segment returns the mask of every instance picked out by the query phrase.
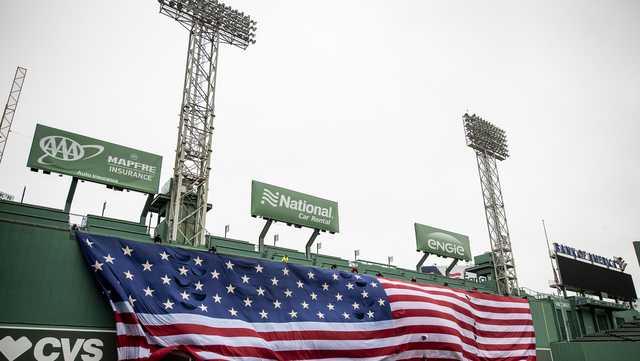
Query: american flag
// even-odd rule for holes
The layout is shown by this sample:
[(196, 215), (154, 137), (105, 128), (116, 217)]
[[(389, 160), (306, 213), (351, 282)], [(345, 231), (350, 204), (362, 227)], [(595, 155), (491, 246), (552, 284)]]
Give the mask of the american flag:
[(199, 360), (363, 360), (495, 360), (512, 361), (535, 360), (535, 338), (529, 307), (526, 300), (345, 272), (264, 260), (220, 255), (215, 253), (87, 234), (77, 233), (78, 242), (91, 272), (107, 297), (115, 314), (117, 337), (117, 352), (119, 360), (159, 359), (171, 352), (184, 352)]

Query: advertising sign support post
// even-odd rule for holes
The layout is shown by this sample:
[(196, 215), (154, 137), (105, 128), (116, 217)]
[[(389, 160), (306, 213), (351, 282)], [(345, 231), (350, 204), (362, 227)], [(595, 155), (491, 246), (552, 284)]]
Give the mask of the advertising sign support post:
[(140, 224), (145, 224), (149, 209), (154, 198), (153, 194), (149, 194), (148, 193), (147, 198), (140, 216)]
[(71, 182), (66, 200), (64, 211), (65, 213), (69, 213), (71, 208), (72, 202), (74, 197), (78, 182), (78, 178), (77, 177), (73, 177)]
[(458, 259), (454, 259), (450, 265), (447, 268), (445, 273), (446, 277), (449, 277), (451, 270), (454, 268), (458, 261)]
[[(262, 254), (264, 250), (264, 240), (268, 231), (270, 227), (273, 222), (273, 220), (269, 219), (267, 219), (265, 224), (259, 236), (259, 253)], [(275, 247), (275, 243), (274, 241), (274, 245)]]
[(319, 235), (320, 231), (319, 229), (314, 229), (314, 230), (311, 236), (306, 245), (305, 249), (306, 259), (310, 259), (311, 249), (312, 246), (315, 241), (316, 237)]
[(425, 252), (420, 260), (416, 266), (416, 271), (418, 272), (422, 272), (421, 270), (423, 265), (430, 254), (430, 253)]

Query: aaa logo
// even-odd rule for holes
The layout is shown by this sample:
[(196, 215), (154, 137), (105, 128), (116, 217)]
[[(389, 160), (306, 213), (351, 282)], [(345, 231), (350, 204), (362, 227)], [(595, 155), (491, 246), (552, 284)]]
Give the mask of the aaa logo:
[(46, 165), (52, 164), (50, 161), (51, 158), (63, 161), (74, 161), (90, 159), (100, 154), (104, 151), (104, 147), (100, 145), (82, 145), (70, 138), (56, 135), (52, 135), (41, 138), (39, 143), (40, 149), (45, 153), (38, 159), (38, 163)]

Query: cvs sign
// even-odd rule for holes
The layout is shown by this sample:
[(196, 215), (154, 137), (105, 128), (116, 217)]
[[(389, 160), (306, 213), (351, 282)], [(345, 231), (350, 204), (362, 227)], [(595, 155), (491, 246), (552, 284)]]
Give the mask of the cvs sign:
[(0, 328), (0, 361), (21, 361), (25, 360), (48, 361), (93, 361), (112, 360), (116, 359), (115, 350), (115, 332), (88, 332), (65, 329), (63, 331), (52, 329)]

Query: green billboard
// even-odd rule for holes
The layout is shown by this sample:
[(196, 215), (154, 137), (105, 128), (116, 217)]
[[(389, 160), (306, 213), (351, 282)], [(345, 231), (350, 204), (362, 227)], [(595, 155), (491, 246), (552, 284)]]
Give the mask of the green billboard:
[(63, 174), (94, 182), (147, 193), (157, 193), (162, 162), (161, 156), (88, 137), (38, 124), (36, 128), (27, 164), (31, 168)]
[(327, 231), (334, 233), (339, 232), (338, 205), (336, 202), (260, 182), (252, 180), (251, 207), (251, 215), (311, 228)]
[(436, 255), (470, 261), (471, 259), (471, 254), (468, 237), (464, 235), (417, 223), (414, 223), (416, 238), (416, 244), (417, 250)]

